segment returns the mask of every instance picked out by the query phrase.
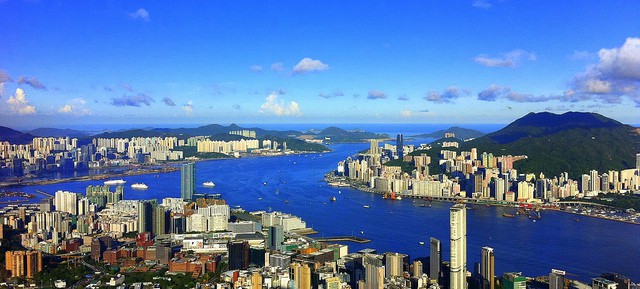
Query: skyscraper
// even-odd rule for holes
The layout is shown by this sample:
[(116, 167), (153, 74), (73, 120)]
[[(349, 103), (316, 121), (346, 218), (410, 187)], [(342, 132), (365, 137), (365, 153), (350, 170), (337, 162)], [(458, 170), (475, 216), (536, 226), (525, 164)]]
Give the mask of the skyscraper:
[(503, 273), (503, 284), (504, 282), (503, 288), (506, 289), (526, 289), (526, 277), (522, 276), (521, 272), (505, 272), (507, 273)]
[(388, 253), (386, 254), (385, 255), (385, 267), (386, 271), (385, 276), (388, 277), (402, 276), (403, 274), (403, 260), (407, 255), (396, 253)]
[(566, 272), (560, 270), (552, 269), (550, 274), (549, 277), (549, 289), (564, 289), (565, 287), (565, 276)]
[(638, 170), (639, 175), (640, 173), (640, 153), (637, 153), (636, 156), (636, 170)]
[(153, 232), (153, 216), (155, 208), (157, 205), (157, 200), (153, 199), (154, 200), (144, 200), (138, 201), (138, 232), (140, 233), (149, 232)]
[(370, 148), (369, 153), (372, 154), (379, 154), (379, 141), (376, 139), (371, 139), (370, 142)]
[(196, 175), (195, 163), (188, 163), (182, 165), (181, 170), (181, 198), (186, 201), (191, 201), (195, 192), (195, 173)]
[(495, 289), (495, 280), (494, 273), (495, 264), (493, 248), (484, 246), (482, 249), (481, 264), (480, 271), (482, 278), (482, 289)]
[(441, 243), (438, 239), (431, 237), (430, 240), (430, 266), (429, 277), (434, 280), (437, 280), (440, 284), (441, 270), (440, 272), (441, 266), (442, 256), (441, 247)]
[(399, 159), (401, 159), (404, 157), (403, 142), (403, 134), (399, 134), (397, 135), (396, 144), (396, 153)]
[(466, 289), (466, 255), (466, 206), (463, 204), (454, 204), (450, 210), (450, 241), (451, 245), (450, 268), (450, 289)]

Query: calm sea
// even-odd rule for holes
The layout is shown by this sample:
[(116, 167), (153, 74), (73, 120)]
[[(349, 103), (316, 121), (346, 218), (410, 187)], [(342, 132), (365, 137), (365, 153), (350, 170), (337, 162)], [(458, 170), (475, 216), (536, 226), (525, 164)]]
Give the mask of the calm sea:
[[(339, 144), (331, 146), (332, 153), (269, 157), (252, 157), (229, 160), (211, 160), (197, 163), (197, 192), (221, 193), (231, 206), (241, 206), (247, 210), (278, 210), (300, 216), (311, 227), (318, 231), (318, 236), (359, 235), (372, 240), (366, 244), (349, 244), (351, 252), (366, 248), (374, 248), (381, 252), (399, 252), (408, 254), (413, 258), (429, 256), (429, 237), (435, 237), (442, 241), (443, 259), (449, 260), (449, 203), (433, 202), (432, 207), (420, 207), (421, 202), (408, 199), (393, 201), (383, 200), (380, 196), (344, 188), (328, 187), (322, 178), (325, 173), (336, 168), (337, 162), (366, 148), (368, 144)], [(500, 215), (504, 212), (514, 213), (509, 208), (477, 207), (468, 211), (468, 269), (472, 271), (473, 263), (480, 260), (481, 247), (489, 246), (495, 249), (496, 273), (517, 271), (529, 276), (548, 275), (551, 269), (561, 269), (575, 275), (578, 280), (586, 281), (605, 272), (615, 272), (626, 275), (636, 282), (640, 281), (640, 226), (585, 217), (575, 223), (573, 215), (557, 212), (542, 212), (542, 219), (536, 222), (523, 218), (505, 218)], [(123, 177), (127, 182), (125, 199), (139, 199), (180, 197), (180, 172), (164, 174)], [(98, 180), (18, 188), (30, 193), (40, 190), (50, 193), (60, 190), (84, 192), (86, 186), (102, 184)], [(151, 187), (146, 191), (131, 190), (128, 185), (142, 181)], [(410, 128), (410, 130), (380, 130), (384, 132), (423, 133), (420, 129)], [(214, 189), (203, 188), (201, 183), (211, 180), (217, 184)], [(329, 202), (330, 196), (336, 196), (337, 202)], [(428, 140), (414, 140), (418, 143)], [(422, 247), (419, 242), (426, 242)]]

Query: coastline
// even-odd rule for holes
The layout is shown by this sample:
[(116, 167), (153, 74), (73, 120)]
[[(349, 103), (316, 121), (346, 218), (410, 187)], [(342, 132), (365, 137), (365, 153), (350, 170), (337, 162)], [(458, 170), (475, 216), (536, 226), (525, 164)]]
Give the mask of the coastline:
[[(459, 197), (441, 197), (419, 196), (398, 193), (397, 195), (403, 198), (419, 199), (425, 201), (431, 202), (431, 201), (451, 203), (463, 203), (471, 205), (480, 205), (501, 207), (514, 208), (519, 208), (521, 204), (530, 204), (528, 203), (499, 201), (484, 199), (478, 199)], [(386, 193), (370, 188), (361, 183), (355, 183), (346, 178), (336, 177), (333, 172), (329, 173), (325, 174), (324, 179), (328, 184), (335, 184), (334, 187), (348, 187), (363, 192), (381, 195)], [(540, 204), (531, 204), (536, 208), (542, 211), (546, 210), (550, 210), (582, 216), (601, 219), (605, 220), (621, 222), (629, 224), (640, 225), (640, 222), (591, 214), (587, 214), (560, 209), (558, 206), (545, 203)]]
[[(229, 157), (213, 158), (201, 158), (184, 160), (159, 164), (153, 165), (135, 165), (108, 167), (103, 168), (106, 172), (94, 174), (87, 173), (87, 175), (81, 176), (61, 178), (31, 178), (14, 181), (0, 181), (0, 189), (21, 186), (44, 185), (55, 184), (69, 182), (74, 182), (98, 180), (105, 180), (111, 178), (138, 175), (153, 174), (168, 173), (180, 170), (179, 165), (192, 162), (200, 162), (221, 160), (236, 159), (236, 157), (230, 156)], [(330, 152), (331, 150), (319, 152), (311, 151), (292, 151), (289, 153), (265, 154), (241, 154), (241, 158), (246, 157), (276, 157), (289, 155), (308, 154), (320, 154)], [(108, 172), (110, 170), (115, 170), (117, 169), (124, 169), (124, 172)]]

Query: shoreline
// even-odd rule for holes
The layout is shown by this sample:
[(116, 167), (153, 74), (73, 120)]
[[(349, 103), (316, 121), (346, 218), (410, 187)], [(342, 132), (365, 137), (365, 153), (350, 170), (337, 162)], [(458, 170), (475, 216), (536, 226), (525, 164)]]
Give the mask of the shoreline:
[[(441, 197), (419, 196), (403, 194), (398, 193), (397, 195), (406, 198), (418, 199), (429, 202), (434, 201), (446, 203), (457, 203), (459, 202), (471, 205), (480, 205), (513, 208), (518, 208), (522, 204), (529, 204), (531, 203), (509, 202), (504, 201), (500, 202), (493, 200), (477, 199), (461, 197)], [(324, 179), (325, 182), (329, 183), (340, 184), (333, 187), (348, 187), (362, 192), (380, 195), (384, 195), (386, 193), (369, 188), (362, 184), (356, 184), (345, 178), (338, 178), (332, 175), (332, 173), (326, 173)], [(640, 222), (633, 221), (602, 216), (585, 214), (563, 210), (555, 206), (552, 206), (547, 203), (543, 203), (541, 204), (531, 204), (535, 207), (539, 207), (540, 211), (549, 210), (582, 216), (612, 221), (622, 222), (629, 224), (640, 225)]]
[[(15, 187), (41, 185), (46, 185), (70, 182), (93, 181), (106, 180), (112, 178), (137, 175), (153, 174), (168, 173), (180, 170), (179, 165), (186, 163), (212, 161), (221, 160), (236, 159), (236, 157), (230, 156), (228, 157), (184, 160), (153, 165), (135, 165), (111, 167), (104, 168), (107, 172), (93, 174), (88, 173), (84, 176), (80, 176), (60, 178), (31, 178), (15, 181), (0, 181), (0, 189)], [(242, 155), (238, 158), (251, 157), (275, 157), (291, 155), (310, 154), (319, 154), (331, 152), (331, 150), (319, 152), (309, 151), (297, 151), (289, 153), (271, 154), (250, 154)], [(124, 169), (124, 172), (108, 172), (111, 169)]]

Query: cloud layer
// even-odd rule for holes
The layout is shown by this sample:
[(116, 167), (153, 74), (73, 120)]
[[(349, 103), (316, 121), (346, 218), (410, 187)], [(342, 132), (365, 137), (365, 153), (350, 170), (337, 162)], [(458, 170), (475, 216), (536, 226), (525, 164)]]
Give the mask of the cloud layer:
[(379, 99), (383, 99), (387, 98), (386, 94), (384, 92), (377, 90), (373, 89), (375, 90), (369, 90), (367, 98), (370, 99), (374, 100)]
[(37, 78), (33, 77), (30, 78), (25, 76), (21, 76), (17, 81), (18, 84), (26, 84), (30, 86), (35, 89), (45, 89), (46, 91), (46, 88)]
[(456, 99), (464, 94), (468, 94), (468, 91), (464, 90), (459, 90), (456, 86), (451, 86), (441, 93), (433, 91), (428, 93), (422, 98), (430, 102), (443, 103), (449, 103)]
[(119, 98), (112, 98), (111, 103), (112, 105), (121, 107), (124, 106), (140, 107), (143, 104), (147, 106), (150, 106), (152, 102), (154, 102), (153, 98), (145, 94), (139, 93), (139, 94), (131, 96), (126, 96), (126, 95)]
[(287, 104), (284, 100), (279, 99), (279, 94), (273, 91), (266, 99), (264, 103), (260, 107), (259, 112), (265, 114), (280, 116), (300, 116), (303, 115), (297, 102), (292, 101)]
[(22, 115), (28, 115), (36, 113), (36, 109), (34, 106), (30, 105), (23, 90), (21, 88), (17, 88), (14, 96), (11, 96), (7, 101), (10, 110), (15, 113)]
[(477, 56), (474, 60), (475, 62), (484, 66), (491, 67), (514, 67), (518, 64), (523, 60), (527, 60), (532, 61), (537, 59), (535, 53), (524, 51), (526, 50), (517, 49), (505, 53), (498, 57), (490, 57), (486, 55), (481, 55)]

